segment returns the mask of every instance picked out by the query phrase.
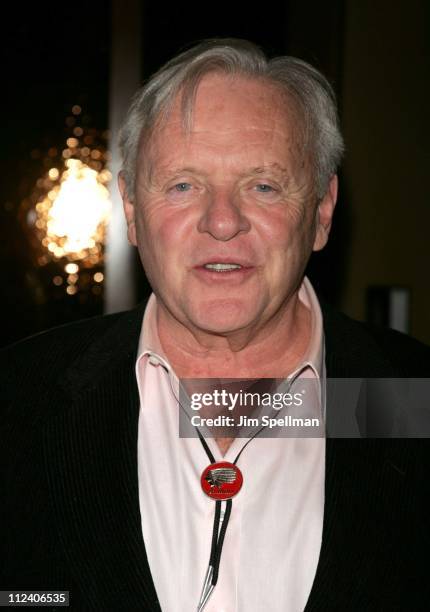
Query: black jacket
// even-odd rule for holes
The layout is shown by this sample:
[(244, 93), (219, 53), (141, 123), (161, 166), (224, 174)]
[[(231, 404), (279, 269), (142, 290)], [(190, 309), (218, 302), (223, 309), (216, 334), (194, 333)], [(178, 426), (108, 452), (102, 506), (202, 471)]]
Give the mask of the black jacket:
[[(1, 522), (0, 527), (0, 590), (69, 590), (72, 610), (160, 610), (145, 553), (139, 508), (137, 468), (137, 433), (139, 401), (134, 368), (143, 310), (142, 306), (132, 311), (75, 323), (36, 336), (2, 351), (2, 378), (0, 461)], [(427, 568), (430, 560), (429, 518), (426, 502), (429, 486), (428, 440), (391, 440), (327, 439), (326, 490), (322, 547), (316, 577), (305, 612), (427, 610), (430, 592)], [(372, 330), (323, 306), (327, 372), (329, 377), (430, 377), (430, 349), (399, 333)]]

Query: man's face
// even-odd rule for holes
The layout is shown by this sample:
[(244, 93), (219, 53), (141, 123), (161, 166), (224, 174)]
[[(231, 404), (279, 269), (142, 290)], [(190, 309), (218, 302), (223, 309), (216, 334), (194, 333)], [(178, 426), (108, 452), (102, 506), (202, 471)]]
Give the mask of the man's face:
[(322, 248), (326, 240), (334, 207), (336, 186), (334, 182), (319, 207), (313, 194), (309, 160), (301, 149), (295, 117), (291, 104), (273, 86), (243, 78), (230, 78), (223, 75), (210, 74), (204, 77), (197, 90), (191, 131), (185, 133), (178, 100), (164, 127), (155, 131), (150, 143), (140, 150), (137, 168), (136, 195), (134, 204), (128, 200), (120, 178), (131, 242), (138, 246), (145, 271), (162, 308), (191, 331), (225, 335), (248, 330), (259, 330), (284, 309), (297, 290), (312, 249)]

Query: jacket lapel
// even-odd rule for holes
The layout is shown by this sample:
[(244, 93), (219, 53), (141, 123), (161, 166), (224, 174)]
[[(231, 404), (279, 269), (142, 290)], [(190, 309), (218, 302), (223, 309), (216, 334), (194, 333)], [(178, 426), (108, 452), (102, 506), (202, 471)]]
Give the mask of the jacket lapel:
[(137, 434), (139, 401), (134, 369), (137, 344), (142, 312), (124, 317), (71, 368), (57, 393), (57, 404), (62, 409), (47, 425), (45, 440), (45, 456), (55, 515), (64, 550), (73, 575), (88, 606), (94, 609), (159, 609), (155, 590), (146, 556), (142, 533), (138, 494), (137, 453)]
[[(392, 532), (400, 523), (406, 456), (402, 455), (403, 441), (368, 439), (340, 439), (326, 438), (326, 473), (324, 519), (321, 551), (315, 578), (305, 612), (346, 609), (373, 609), (375, 594), (383, 592), (389, 564), (402, 563), (396, 556), (396, 551), (386, 551), (386, 541), (392, 541)], [(339, 378), (388, 377), (396, 375), (371, 336), (323, 304), (326, 352), (327, 378)], [(337, 410), (342, 408), (336, 396), (336, 386), (328, 384), (327, 389), (328, 416), (330, 416), (330, 405), (335, 404)]]

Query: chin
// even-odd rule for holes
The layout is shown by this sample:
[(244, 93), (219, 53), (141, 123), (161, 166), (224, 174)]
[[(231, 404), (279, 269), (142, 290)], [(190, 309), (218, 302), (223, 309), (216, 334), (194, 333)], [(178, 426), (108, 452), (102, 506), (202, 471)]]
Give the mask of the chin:
[(197, 308), (193, 308), (190, 319), (196, 327), (203, 331), (217, 334), (226, 334), (241, 330), (247, 327), (258, 318), (257, 311), (251, 312), (249, 303), (245, 304), (242, 300), (233, 300), (220, 299), (207, 302), (200, 303)]

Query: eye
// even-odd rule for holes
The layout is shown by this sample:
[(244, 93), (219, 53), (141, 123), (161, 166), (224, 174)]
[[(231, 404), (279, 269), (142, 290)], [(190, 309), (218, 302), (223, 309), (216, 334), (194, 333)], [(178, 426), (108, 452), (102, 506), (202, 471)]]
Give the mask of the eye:
[(183, 182), (176, 184), (173, 189), (178, 192), (182, 193), (188, 191), (192, 188), (191, 184), (190, 184), (186, 182)]
[(267, 193), (274, 192), (275, 190), (273, 187), (267, 184), (257, 184), (255, 187), (258, 192), (263, 193)]

